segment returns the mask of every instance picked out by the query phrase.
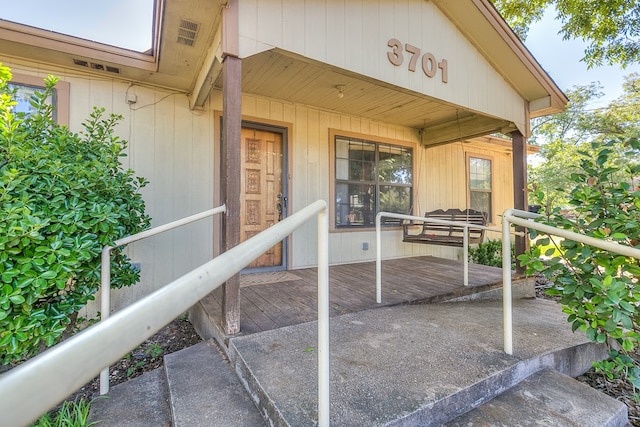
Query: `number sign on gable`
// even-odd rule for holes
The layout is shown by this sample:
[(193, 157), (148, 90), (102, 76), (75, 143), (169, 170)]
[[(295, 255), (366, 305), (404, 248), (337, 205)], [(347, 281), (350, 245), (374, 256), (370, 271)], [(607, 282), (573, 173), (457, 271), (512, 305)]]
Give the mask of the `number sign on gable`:
[(421, 60), (421, 67), (423, 72), (427, 77), (432, 78), (436, 76), (439, 69), (441, 72), (441, 79), (443, 83), (448, 83), (448, 63), (447, 59), (443, 59), (438, 62), (434, 55), (429, 52), (422, 53), (421, 49), (408, 43), (404, 44), (395, 38), (391, 38), (386, 45), (392, 49), (387, 53), (387, 57), (390, 63), (396, 66), (401, 66), (404, 61), (404, 57), (403, 52), (410, 54), (408, 66), (408, 71), (415, 72), (419, 60)]

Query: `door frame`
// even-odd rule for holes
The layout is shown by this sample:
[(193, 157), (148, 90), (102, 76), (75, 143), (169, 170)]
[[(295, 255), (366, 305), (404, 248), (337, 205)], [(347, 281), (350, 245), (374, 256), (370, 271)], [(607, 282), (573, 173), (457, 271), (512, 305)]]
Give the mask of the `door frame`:
[[(241, 124), (242, 128), (254, 129), (282, 134), (282, 192), (288, 199), (288, 203), (283, 207), (282, 218), (286, 218), (291, 204), (291, 198), (289, 192), (290, 167), (289, 162), (289, 143), (288, 136), (290, 132), (291, 125), (287, 123), (276, 122), (265, 119), (250, 117), (243, 117)], [(219, 132), (215, 132), (214, 147), (214, 154), (218, 161), (214, 163), (214, 184), (213, 189), (214, 201), (214, 205), (218, 206), (222, 204), (221, 197), (221, 167), (220, 146), (223, 134), (222, 125), (222, 120), (223, 112), (219, 111), (215, 111), (214, 116), (214, 123), (219, 125)], [(272, 271), (284, 271), (289, 269), (290, 263), (290, 236), (283, 240), (282, 255), (282, 265), (273, 267), (245, 268), (240, 273), (254, 273)], [(214, 257), (220, 254), (222, 250), (221, 242), (222, 232), (220, 217), (214, 216), (214, 230), (218, 230), (217, 236), (214, 236)]]
[[(288, 212), (289, 200), (288, 171), (288, 128), (264, 123), (251, 120), (243, 120), (241, 124), (242, 129), (252, 129), (280, 134), (282, 138), (282, 194), (288, 201), (282, 205), (282, 219), (286, 219)], [(247, 268), (243, 269), (240, 273), (252, 273), (276, 271), (283, 271), (288, 270), (289, 262), (289, 239), (287, 236), (282, 242), (282, 264), (278, 266)]]

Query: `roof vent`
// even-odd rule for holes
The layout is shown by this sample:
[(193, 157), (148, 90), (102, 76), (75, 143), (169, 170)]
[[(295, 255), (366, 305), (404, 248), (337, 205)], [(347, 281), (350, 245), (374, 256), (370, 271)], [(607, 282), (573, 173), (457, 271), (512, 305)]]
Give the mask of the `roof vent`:
[(181, 19), (179, 28), (178, 29), (178, 33), (177, 42), (188, 46), (192, 46), (194, 45), (197, 34), (199, 28), (199, 24), (194, 22), (183, 19)]

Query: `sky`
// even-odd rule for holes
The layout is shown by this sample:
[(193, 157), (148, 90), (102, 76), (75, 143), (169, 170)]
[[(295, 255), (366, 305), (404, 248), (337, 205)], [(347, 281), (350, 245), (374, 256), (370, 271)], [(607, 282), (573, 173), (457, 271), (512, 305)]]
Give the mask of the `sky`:
[(54, 7), (50, 0), (22, 0), (14, 1), (4, 0), (0, 12), (0, 18), (66, 34), (70, 33), (72, 27), (76, 36), (91, 40), (142, 52), (151, 48), (151, 38), (153, 14), (153, 0), (68, 0), (56, 1)]
[(547, 12), (542, 20), (531, 26), (530, 31), (524, 43), (533, 55), (561, 89), (565, 91), (576, 85), (586, 85), (592, 82), (599, 81), (604, 88), (605, 96), (590, 106), (595, 107), (601, 107), (622, 94), (623, 77), (635, 72), (640, 73), (640, 63), (623, 69), (618, 66), (606, 66), (590, 69), (580, 60), (584, 55), (585, 43), (579, 40), (562, 41), (562, 36), (558, 34), (561, 27), (560, 23), (554, 19), (553, 10)]

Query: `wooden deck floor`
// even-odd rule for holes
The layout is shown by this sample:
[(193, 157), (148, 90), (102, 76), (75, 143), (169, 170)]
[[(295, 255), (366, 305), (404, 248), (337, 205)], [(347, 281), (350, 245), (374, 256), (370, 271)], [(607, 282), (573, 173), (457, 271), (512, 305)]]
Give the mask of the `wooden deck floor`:
[[(384, 306), (430, 301), (434, 302), (491, 288), (502, 282), (502, 269), (473, 264), (469, 266), (469, 287), (463, 287), (463, 262), (431, 257), (415, 257), (382, 261), (382, 304), (376, 304), (375, 263), (371, 262), (330, 267), (329, 275), (330, 285), (330, 316), (334, 316)], [(240, 287), (241, 334), (249, 334), (296, 324), (317, 320), (317, 269), (290, 270), (285, 276), (286, 281), (275, 283), (257, 284)], [(219, 292), (214, 292), (202, 301), (210, 318), (219, 321), (220, 315)]]

